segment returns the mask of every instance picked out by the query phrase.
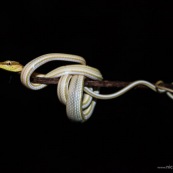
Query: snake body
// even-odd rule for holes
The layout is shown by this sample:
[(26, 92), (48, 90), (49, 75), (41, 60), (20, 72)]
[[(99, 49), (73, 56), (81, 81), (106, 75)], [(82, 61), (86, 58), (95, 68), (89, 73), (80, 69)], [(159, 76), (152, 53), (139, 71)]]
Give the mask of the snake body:
[[(47, 77), (60, 77), (60, 81), (58, 83), (57, 87), (57, 91), (58, 97), (60, 101), (61, 102), (66, 105), (66, 109), (67, 115), (70, 119), (74, 121), (78, 121), (82, 122), (86, 120), (91, 116), (93, 111), (96, 104), (96, 99), (92, 99), (94, 98), (83, 91), (84, 87), (84, 81), (85, 77), (87, 77), (94, 80), (102, 80), (102, 76), (99, 70), (95, 68), (86, 65), (85, 59), (83, 57), (75, 55), (59, 53), (49, 53), (51, 54), (47, 54), (40, 56), (26, 64), (22, 70), (20, 75), (21, 81), (27, 88), (34, 90), (38, 90), (43, 88), (47, 86), (48, 85), (42, 84), (38, 84), (32, 83), (30, 79), (32, 74), (42, 65), (51, 61), (69, 61), (74, 63), (78, 63), (78, 64), (62, 66), (55, 69), (51, 71), (46, 74), (38, 74), (38, 76)], [(98, 94), (99, 90), (98, 89), (88, 88), (91, 92)]]
[[(59, 81), (57, 85), (57, 94), (59, 99), (62, 104), (66, 105), (66, 112), (69, 119), (73, 121), (79, 122), (83, 122), (89, 119), (93, 112), (96, 105), (96, 99), (112, 99), (118, 97), (122, 95), (131, 89), (138, 85), (144, 85), (148, 87), (154, 91), (158, 91), (161, 93), (167, 92), (166, 93), (172, 100), (173, 98), (172, 93), (165, 90), (156, 88), (156, 86), (149, 82), (144, 80), (138, 80), (133, 82), (127, 86), (120, 90), (114, 93), (108, 94), (100, 94), (99, 88), (95, 88), (89, 87), (84, 86), (84, 82), (85, 78), (89, 78), (93, 80), (97, 80), (101, 81), (103, 79), (102, 75), (99, 70), (93, 67), (87, 66), (84, 58), (80, 56), (76, 55), (60, 53), (50, 53), (38, 57), (34, 59), (29, 62), (24, 66), (19, 63), (15, 61), (7, 61), (0, 63), (0, 68), (11, 71), (16, 72), (20, 72), (20, 78), (23, 85), (30, 89), (35, 90), (43, 89), (48, 85), (44, 84), (37, 84), (31, 82), (31, 77), (33, 74), (40, 77), (50, 78), (53, 77), (60, 77)], [(38, 68), (51, 61), (69, 61), (75, 64), (70, 65), (66, 65), (56, 68), (52, 70), (46, 74), (39, 74), (35, 72)]]

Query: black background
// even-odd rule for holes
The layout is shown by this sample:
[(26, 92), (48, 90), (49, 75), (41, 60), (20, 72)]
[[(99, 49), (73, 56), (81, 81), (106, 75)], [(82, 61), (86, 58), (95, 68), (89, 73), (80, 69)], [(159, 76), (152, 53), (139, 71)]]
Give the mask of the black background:
[[(134, 89), (114, 100), (99, 100), (92, 116), (86, 123), (72, 123), (66, 116), (65, 106), (60, 103), (56, 95), (56, 85), (51, 85), (40, 91), (33, 91), (26, 88), (21, 84), (19, 75), (1, 70), (0, 75), (0, 96), (1, 102), (0, 131), (0, 168), (1, 172), (15, 171), (20, 172), (81, 172), (85, 173), (92, 172), (145, 172), (150, 170), (167, 171), (166, 169), (161, 170), (157, 167), (170, 166), (173, 170), (173, 151), (172, 100), (164, 94), (155, 93), (149, 89), (143, 90)], [(168, 83), (172, 82), (173, 30), (172, 24), (173, 20), (172, 4), (163, 1), (155, 3), (154, 1), (115, 1), (114, 3), (97, 1), (72, 1), (68, 2), (62, 1), (30, 1), (19, 2), (8, 2), (1, 4), (0, 17), (0, 62), (9, 59), (19, 61), (24, 64), (40, 55), (48, 53), (65, 53), (76, 54), (84, 57), (89, 65), (99, 69), (106, 80), (132, 81), (141, 79), (153, 82), (162, 80)], [(102, 89), (101, 93), (110, 93), (115, 89)], [(50, 63), (47, 70), (56, 65)]]

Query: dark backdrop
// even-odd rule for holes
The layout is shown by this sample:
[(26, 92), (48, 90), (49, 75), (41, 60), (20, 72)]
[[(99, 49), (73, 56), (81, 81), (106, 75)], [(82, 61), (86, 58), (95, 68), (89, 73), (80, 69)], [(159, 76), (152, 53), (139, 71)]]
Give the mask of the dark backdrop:
[[(161, 171), (173, 169), (173, 151), (172, 100), (164, 94), (159, 94), (148, 89), (144, 90), (134, 89), (119, 98), (111, 100), (99, 100), (92, 116), (86, 123), (72, 123), (66, 116), (65, 106), (60, 103), (56, 95), (56, 85), (51, 85), (41, 91), (33, 91), (26, 88), (21, 84), (19, 75), (1, 70), (0, 75), (1, 106), (0, 127), (1, 131), (0, 152), (0, 168), (1, 172), (15, 171), (20, 172), (99, 172), (143, 172), (150, 170), (159, 170), (164, 167)], [(29, 0), (22, 3), (8, 2), (1, 4), (0, 17), (0, 62), (9, 59), (19, 61), (24, 64), (40, 55), (48, 53), (65, 53), (76, 54), (84, 57), (89, 65), (99, 69), (106, 80), (132, 81), (141, 79), (153, 82), (162, 80), (168, 83), (172, 83), (172, 63), (173, 49), (172, 4), (166, 2), (138, 1), (117, 1), (113, 3), (97, 1), (89, 1), (85, 2), (77, 1), (66, 2), (62, 1), (33, 1)], [(115, 89), (101, 89), (101, 93), (110, 93)]]

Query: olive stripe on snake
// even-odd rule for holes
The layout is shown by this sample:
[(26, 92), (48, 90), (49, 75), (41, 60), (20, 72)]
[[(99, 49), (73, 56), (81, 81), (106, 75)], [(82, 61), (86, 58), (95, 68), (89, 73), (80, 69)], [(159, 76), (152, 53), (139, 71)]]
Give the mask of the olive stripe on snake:
[(43, 88), (47, 86), (46, 84), (37, 84), (31, 82), (31, 75), (36, 72), (34, 71), (44, 64), (53, 61), (69, 61), (74, 63), (78, 63), (80, 64), (65, 65), (54, 69), (46, 74), (38, 74), (35, 76), (48, 77), (48, 78), (55, 77), (60, 77), (57, 87), (57, 94), (60, 102), (66, 105), (66, 110), (68, 118), (74, 121), (83, 122), (89, 119), (93, 112), (96, 104), (96, 99), (112, 99), (118, 97), (122, 95), (131, 89), (138, 85), (144, 85), (148, 87), (154, 91), (162, 93), (166, 92), (169, 97), (173, 99), (172, 93), (163, 89), (156, 88), (156, 86), (149, 82), (144, 80), (138, 80), (133, 82), (127, 86), (120, 90), (114, 93), (110, 94), (100, 94), (99, 88), (91, 88), (84, 86), (84, 80), (86, 77), (93, 80), (97, 80), (101, 81), (103, 78), (99, 70), (95, 68), (86, 65), (86, 62), (84, 58), (80, 56), (68, 54), (58, 53), (49, 53), (51, 54), (46, 54), (38, 57), (32, 60), (24, 66), (21, 72), (21, 81), (24, 85), (30, 89), (34, 90), (38, 90)]

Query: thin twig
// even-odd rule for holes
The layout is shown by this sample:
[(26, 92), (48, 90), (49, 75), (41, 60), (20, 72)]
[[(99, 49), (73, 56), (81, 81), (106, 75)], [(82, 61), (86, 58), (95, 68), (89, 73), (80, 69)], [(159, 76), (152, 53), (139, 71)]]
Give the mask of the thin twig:
[[(90, 87), (107, 87), (122, 88), (130, 84), (132, 82), (126, 81), (108, 81), (110, 80), (97, 81), (91, 80), (86, 78), (84, 84), (85, 86)], [(36, 83), (45, 84), (57, 84), (59, 82), (59, 78), (54, 78), (38, 77), (32, 77), (32, 82)], [(157, 84), (157, 88), (159, 86), (167, 88), (171, 90), (173, 90), (173, 85), (171, 84), (163, 83), (163, 82), (158, 85)], [(136, 88), (140, 88), (143, 89), (147, 88), (147, 87), (143, 85), (140, 85), (136, 86)], [(157, 83), (153, 83), (154, 86)]]

